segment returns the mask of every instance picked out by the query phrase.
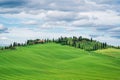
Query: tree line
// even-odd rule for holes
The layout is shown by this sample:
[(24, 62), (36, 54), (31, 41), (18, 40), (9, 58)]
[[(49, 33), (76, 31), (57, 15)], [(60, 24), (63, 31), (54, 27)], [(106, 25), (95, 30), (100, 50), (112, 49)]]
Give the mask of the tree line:
[(74, 37), (61, 37), (54, 41), (57, 43), (59, 43), (63, 45), (67, 45), (72, 46), (76, 48), (80, 48), (88, 51), (98, 50), (99, 49), (104, 49), (108, 47), (108, 46), (106, 42), (104, 43), (99, 42), (92, 39), (93, 38), (90, 39), (86, 38), (82, 38), (82, 36), (78, 37), (72, 36)]
[(10, 46), (1, 47), (1, 50), (11, 49), (14, 50), (17, 48), (15, 47), (24, 46), (25, 46), (37, 44), (42, 44), (46, 42), (50, 42), (50, 40), (46, 39), (46, 41), (44, 40), (36, 39), (34, 40), (28, 40), (24, 43), (19, 43), (15, 42), (9, 45)]
[(42, 39), (28, 40), (24, 43), (20, 43), (14, 42), (14, 43), (9, 45), (9, 46), (2, 47), (1, 50), (10, 49), (14, 50), (17, 48), (15, 47), (21, 46), (25, 46), (37, 44), (52, 43), (50, 42), (58, 43), (58, 44), (71, 46), (77, 48), (83, 49), (88, 51), (92, 51), (100, 49), (103, 49), (111, 47), (115, 48), (120, 49), (120, 47), (111, 46), (109, 45), (105, 42), (104, 43), (94, 40), (92, 38), (90, 39), (81, 37), (83, 36), (77, 37), (76, 36), (70, 37), (61, 37), (63, 36), (59, 37), (58, 39)]

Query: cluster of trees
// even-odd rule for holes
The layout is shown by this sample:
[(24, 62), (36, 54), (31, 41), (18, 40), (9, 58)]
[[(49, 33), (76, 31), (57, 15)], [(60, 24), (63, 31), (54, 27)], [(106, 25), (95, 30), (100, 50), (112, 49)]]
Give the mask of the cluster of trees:
[(14, 43), (9, 45), (9, 46), (2, 47), (1, 50), (10, 49), (15, 50), (17, 48), (15, 47), (21, 46), (25, 46), (37, 44), (42, 44), (47, 42), (51, 42), (50, 41), (49, 39), (43, 40), (37, 39), (35, 40), (28, 40), (24, 43), (20, 43), (14, 42)]
[(61, 37), (57, 39), (51, 39), (53, 40), (48, 39), (44, 39), (40, 40), (42, 39), (28, 40), (24, 43), (18, 43), (14, 42), (14, 43), (8, 46), (0, 48), (2, 49), (0, 50), (9, 49), (13, 49), (13, 50), (17, 48), (15, 47), (21, 46), (25, 46), (37, 44), (40, 44), (52, 42), (59, 43), (59, 44), (72, 46), (76, 48), (85, 49), (83, 50), (91, 51), (100, 49), (104, 49), (110, 47), (116, 48), (120, 49), (120, 47), (116, 47), (108, 45), (106, 44), (108, 43), (102, 43), (92, 39), (91, 37), (91, 39), (85, 38), (81, 37), (83, 36), (78, 37), (72, 36), (74, 37)]
[(120, 49), (120, 46), (118, 46), (117, 49)]
[(26, 45), (30, 45), (39, 44), (49, 43), (50, 42), (54, 42), (54, 40), (46, 39), (41, 39), (43, 40), (39, 39), (34, 39), (36, 40), (27, 40)]
[(28, 45), (24, 43), (20, 43), (14, 42), (14, 43), (9, 45), (9, 46), (2, 47), (1, 50), (8, 49), (10, 49), (15, 50), (17, 46), (24, 46)]
[(54, 41), (57, 43), (61, 43), (59, 44), (73, 46), (74, 47), (83, 49), (89, 51), (101, 49), (104, 49), (108, 47), (107, 43), (101, 43), (92, 39), (93, 38), (90, 39), (86, 38), (82, 38), (82, 36), (78, 37), (72, 36), (74, 37), (61, 37)]

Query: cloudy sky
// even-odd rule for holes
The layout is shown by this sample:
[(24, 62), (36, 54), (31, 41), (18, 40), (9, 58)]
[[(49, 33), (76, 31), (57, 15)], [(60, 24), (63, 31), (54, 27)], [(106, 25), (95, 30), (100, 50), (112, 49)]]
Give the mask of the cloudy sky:
[(27, 40), (27, 39), (46, 38), (56, 38), (62, 36), (81, 36), (94, 39), (102, 42), (106, 42), (109, 44), (117, 46), (120, 45), (120, 0), (0, 0), (0, 45), (7, 45), (15, 41), (16, 42), (23, 42)]

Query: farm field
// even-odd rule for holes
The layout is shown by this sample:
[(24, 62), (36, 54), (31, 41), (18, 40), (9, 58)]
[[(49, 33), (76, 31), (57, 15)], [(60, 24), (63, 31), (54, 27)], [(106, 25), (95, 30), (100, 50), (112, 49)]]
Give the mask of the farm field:
[(33, 45), (22, 47), (17, 47), (17, 49), (15, 50), (0, 50), (0, 80), (120, 80), (120, 50), (118, 49), (111, 49), (113, 48), (108, 49), (93, 51), (87, 51), (68, 46), (63, 46), (59, 44), (53, 43), (48, 43), (46, 44), (41, 44)]

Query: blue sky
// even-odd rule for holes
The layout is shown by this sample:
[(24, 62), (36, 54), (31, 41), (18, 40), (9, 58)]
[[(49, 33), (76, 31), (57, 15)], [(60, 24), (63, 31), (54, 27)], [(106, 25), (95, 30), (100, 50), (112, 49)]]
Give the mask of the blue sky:
[(62, 36), (81, 36), (94, 39), (102, 42), (106, 42), (109, 44), (117, 46), (120, 45), (120, 0), (0, 0), (0, 45), (7, 45), (15, 41), (16, 42), (24, 42), (28, 39), (45, 38), (56, 38)]

